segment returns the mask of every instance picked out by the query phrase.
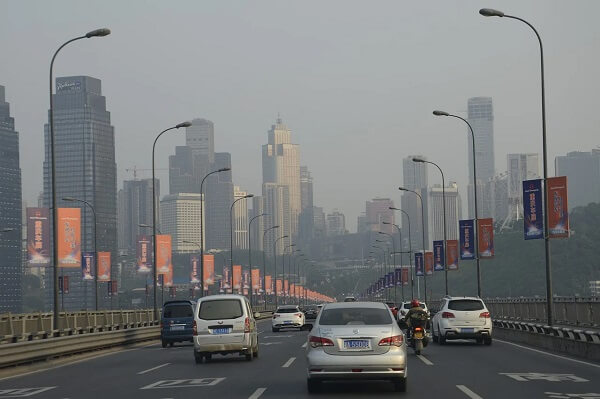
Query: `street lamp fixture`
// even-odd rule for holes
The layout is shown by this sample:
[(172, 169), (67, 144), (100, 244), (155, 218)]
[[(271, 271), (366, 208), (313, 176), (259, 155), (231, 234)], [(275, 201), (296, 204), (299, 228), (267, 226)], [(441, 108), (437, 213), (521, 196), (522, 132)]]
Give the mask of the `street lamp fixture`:
[(481, 8), (479, 12), (482, 16), (489, 17), (503, 17), (506, 15), (501, 11), (489, 8)]

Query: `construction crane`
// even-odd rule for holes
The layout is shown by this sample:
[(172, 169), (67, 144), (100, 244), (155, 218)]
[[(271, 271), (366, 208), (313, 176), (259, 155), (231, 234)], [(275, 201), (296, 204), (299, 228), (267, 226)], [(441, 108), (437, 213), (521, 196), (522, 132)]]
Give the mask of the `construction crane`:
[[(137, 180), (137, 175), (138, 171), (152, 171), (152, 169), (150, 168), (141, 168), (141, 169), (134, 165), (133, 168), (126, 168), (125, 171), (128, 172), (133, 172), (133, 179), (136, 180)], [(155, 168), (155, 171), (162, 170), (170, 170), (167, 168)]]

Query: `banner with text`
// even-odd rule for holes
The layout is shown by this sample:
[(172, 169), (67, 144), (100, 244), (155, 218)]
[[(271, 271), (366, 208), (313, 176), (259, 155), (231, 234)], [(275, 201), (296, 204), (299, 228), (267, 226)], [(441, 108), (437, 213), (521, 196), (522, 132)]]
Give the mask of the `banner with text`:
[(459, 254), (458, 244), (458, 240), (447, 240), (446, 245), (447, 263), (448, 270), (458, 270)]
[(485, 219), (479, 219), (477, 228), (478, 230), (477, 237), (478, 235), (479, 250), (479, 254), (480, 258), (494, 258), (494, 233), (493, 218), (487, 218)]
[(409, 269), (407, 268), (403, 268), (402, 271), (402, 277), (403, 285), (406, 286), (409, 284)]
[(241, 291), (242, 275), (242, 266), (240, 265), (233, 265), (233, 278), (232, 282), (233, 288), (239, 292)]
[(214, 284), (215, 278), (215, 268), (214, 255), (210, 254), (203, 254), (204, 263), (203, 261), (204, 275), (203, 277), (204, 281), (204, 286), (205, 290), (208, 290), (208, 287)]
[(230, 266), (225, 266), (224, 264), (223, 268), (222, 277), (222, 286), (224, 290), (232, 289), (231, 288), (231, 284), (230, 286), (231, 278), (231, 271)]
[(58, 208), (58, 267), (67, 268), (77, 268), (81, 267), (81, 208)]
[(256, 268), (252, 269), (251, 276), (252, 284), (252, 288), (257, 294), (261, 288), (260, 269)]
[(156, 246), (157, 244), (156, 253), (156, 260), (157, 268), (159, 273), (168, 273), (170, 268), (172, 269), (172, 246), (171, 235), (161, 235), (156, 235)]
[(102, 282), (106, 282), (110, 281), (111, 273), (111, 252), (97, 252), (98, 260), (97, 258), (98, 266), (98, 274), (97, 281)]
[(136, 264), (138, 273), (148, 273), (152, 271), (152, 235), (137, 235), (137, 260)]
[(49, 208), (26, 208), (27, 226), (27, 243), (28, 265), (31, 266), (48, 266), (51, 261), (49, 212)]
[(433, 275), (434, 267), (434, 256), (433, 252), (429, 251), (428, 251), (426, 252), (425, 253), (424, 259), (425, 267), (425, 271), (426, 275)]
[(434, 264), (434, 271), (444, 271), (445, 269), (444, 244), (442, 240), (437, 240), (439, 241), (433, 241)]
[(424, 274), (424, 264), (423, 253), (416, 253), (414, 254), (415, 258), (415, 272), (416, 276), (423, 276)]
[(401, 286), (402, 282), (402, 269), (400, 268), (396, 268), (394, 272), (395, 272), (395, 282), (396, 286)]
[(95, 266), (95, 256), (94, 252), (82, 252), (82, 279), (85, 281), (94, 280)]
[(192, 284), (196, 284), (200, 283), (199, 275), (200, 271), (200, 259), (199, 255), (190, 255), (190, 283)]
[(549, 226), (548, 226), (550, 238), (565, 238), (569, 237), (568, 199), (567, 196), (567, 179), (566, 175), (561, 177), (551, 177), (547, 179), (547, 184), (549, 208), (549, 212), (548, 216)]
[(522, 181), (523, 191), (524, 238), (525, 240), (538, 239), (543, 239), (544, 233), (543, 201), (542, 188), (542, 179), (535, 179), (533, 180)]
[(468, 220), (460, 220), (459, 223), (460, 254), (460, 260), (470, 260), (475, 259), (475, 255), (474, 224), (474, 220), (470, 219)]

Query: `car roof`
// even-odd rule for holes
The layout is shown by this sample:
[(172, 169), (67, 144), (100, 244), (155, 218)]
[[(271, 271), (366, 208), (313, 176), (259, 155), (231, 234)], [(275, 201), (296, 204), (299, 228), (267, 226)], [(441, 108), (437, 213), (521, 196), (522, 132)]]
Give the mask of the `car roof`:
[(458, 300), (462, 299), (471, 300), (475, 300), (482, 301), (482, 299), (478, 297), (459, 296), (448, 296), (443, 299), (454, 300)]
[(188, 304), (192, 305), (196, 303), (195, 302), (188, 300), (171, 300), (173, 301), (168, 301), (163, 304), (163, 306), (165, 306), (177, 304)]
[(212, 295), (203, 297), (198, 299), (198, 303), (209, 300), (220, 300), (231, 299), (246, 300), (246, 297), (241, 295), (233, 294), (220, 294), (216, 295)]
[(325, 306), (326, 309), (350, 308), (377, 308), (388, 309), (388, 307), (385, 303), (377, 302), (369, 302), (363, 301), (365, 302), (354, 301), (356, 302), (342, 302), (330, 303)]
[(278, 309), (294, 309), (298, 308), (298, 305), (281, 305), (276, 308)]

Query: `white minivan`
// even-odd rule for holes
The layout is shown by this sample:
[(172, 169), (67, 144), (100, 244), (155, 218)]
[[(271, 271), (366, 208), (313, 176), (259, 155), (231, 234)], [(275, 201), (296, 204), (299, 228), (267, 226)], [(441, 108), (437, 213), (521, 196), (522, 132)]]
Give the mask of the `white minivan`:
[(251, 306), (247, 298), (240, 295), (214, 295), (204, 297), (198, 300), (194, 316), (193, 330), (194, 356), (196, 363), (202, 363), (204, 359), (209, 362), (214, 354), (228, 355), (233, 353), (245, 356), (248, 361), (258, 356), (259, 347), (256, 318), (259, 314), (253, 314)]

